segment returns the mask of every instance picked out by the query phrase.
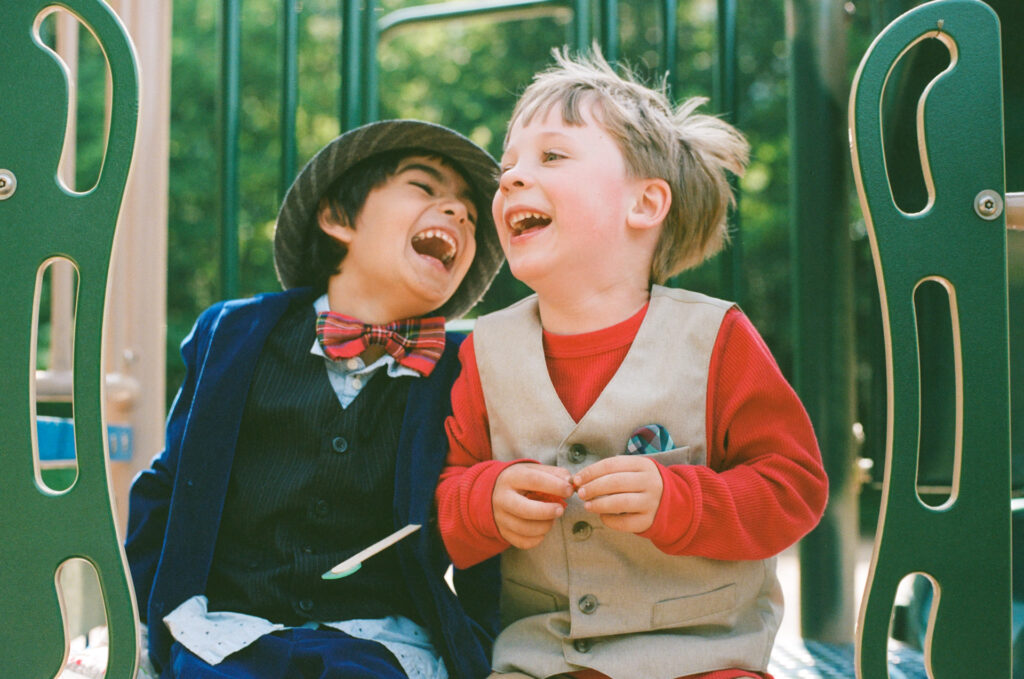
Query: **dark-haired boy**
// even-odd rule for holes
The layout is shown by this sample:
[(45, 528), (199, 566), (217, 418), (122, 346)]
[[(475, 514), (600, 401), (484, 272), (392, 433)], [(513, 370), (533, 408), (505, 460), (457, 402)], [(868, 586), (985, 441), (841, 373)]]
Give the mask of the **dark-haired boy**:
[[(126, 549), (143, 618), (149, 624), (149, 653), (162, 677), (375, 677), (473, 678), (487, 674), (489, 643), (496, 624), (490, 565), (454, 573), (461, 602), (443, 581), (448, 562), (431, 516), (433, 491), (446, 448), (442, 422), (449, 409), (449, 389), (458, 369), (456, 337), (444, 335), (444, 318), (458, 318), (480, 298), (503, 260), (487, 206), (495, 189), (495, 162), (485, 151), (451, 130), (424, 122), (404, 120), (374, 123), (342, 135), (323, 148), (301, 172), (284, 200), (275, 232), (275, 266), (285, 291), (217, 304), (202, 314), (181, 347), (187, 373), (167, 421), (166, 447), (132, 485)], [(424, 529), (372, 558), (352, 577), (324, 581), (321, 573), (409, 523)]]

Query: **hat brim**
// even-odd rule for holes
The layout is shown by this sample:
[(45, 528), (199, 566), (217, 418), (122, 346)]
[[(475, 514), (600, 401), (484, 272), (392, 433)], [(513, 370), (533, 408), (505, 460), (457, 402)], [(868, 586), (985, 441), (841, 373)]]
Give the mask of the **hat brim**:
[(315, 214), (321, 197), (330, 185), (352, 166), (376, 154), (407, 148), (436, 153), (454, 164), (483, 203), (476, 228), (476, 256), (455, 294), (435, 312), (450, 319), (462, 317), (478, 302), (493, 280), (504, 259), (489, 209), (489, 199), (497, 189), (498, 165), (489, 153), (462, 135), (446, 127), (423, 121), (405, 119), (374, 122), (344, 133), (323, 147), (299, 173), (286, 195), (277, 219), (274, 238), (274, 261), (278, 278), (285, 289), (316, 284), (310, 277), (309, 262), (305, 261), (316, 227)]

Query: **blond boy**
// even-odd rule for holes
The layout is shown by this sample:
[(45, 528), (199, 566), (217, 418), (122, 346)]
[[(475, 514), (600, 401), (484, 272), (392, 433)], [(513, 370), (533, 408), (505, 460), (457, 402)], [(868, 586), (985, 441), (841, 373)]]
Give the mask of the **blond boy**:
[(463, 370), (453, 389), (453, 416), (445, 423), (451, 449), (437, 494), (441, 532), (454, 563), (462, 567), (502, 554), (502, 630), (494, 646), (496, 675), (630, 679), (767, 677), (768, 660), (783, 608), (773, 557), (815, 526), (824, 508), (828, 487), (815, 437), (805, 411), (749, 320), (731, 303), (658, 284), (718, 251), (726, 237), (726, 214), (732, 195), (726, 172), (742, 173), (749, 148), (741, 133), (719, 119), (694, 112), (703, 101), (695, 98), (674, 109), (663, 94), (611, 69), (599, 54), (575, 59), (556, 52), (557, 66), (537, 76), (518, 102), (509, 124), (493, 211), (499, 239), (513, 274), (537, 293), (509, 308), (482, 318), (459, 352)]

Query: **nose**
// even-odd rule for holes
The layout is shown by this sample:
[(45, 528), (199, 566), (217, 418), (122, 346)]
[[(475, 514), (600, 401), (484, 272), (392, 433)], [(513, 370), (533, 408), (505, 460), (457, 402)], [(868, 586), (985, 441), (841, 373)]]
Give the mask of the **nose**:
[(522, 188), (527, 186), (528, 180), (527, 175), (518, 163), (505, 169), (501, 174), (499, 180), (499, 189), (505, 193), (513, 188)]
[(468, 221), (469, 216), (469, 212), (468, 208), (463, 201), (455, 197), (449, 197), (442, 203), (442, 212), (446, 215), (454, 218), (458, 222), (463, 222)]

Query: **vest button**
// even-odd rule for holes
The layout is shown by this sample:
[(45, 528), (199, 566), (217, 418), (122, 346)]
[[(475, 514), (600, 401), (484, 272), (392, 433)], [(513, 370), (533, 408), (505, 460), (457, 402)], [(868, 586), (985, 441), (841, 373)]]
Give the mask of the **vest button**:
[(303, 599), (298, 602), (298, 606), (300, 610), (304, 613), (310, 613), (314, 608), (314, 602), (310, 599)]
[(323, 518), (328, 514), (329, 510), (329, 505), (326, 500), (320, 499), (322, 500), (317, 500), (314, 504), (314, 512), (317, 517)]
[(573, 643), (574, 648), (577, 652), (582, 653), (587, 653), (591, 650), (592, 646), (592, 641), (589, 639), (576, 639)]
[(587, 615), (592, 614), (598, 609), (598, 602), (595, 596), (591, 594), (587, 594), (578, 600), (578, 607), (580, 611)]
[(568, 457), (569, 461), (574, 464), (580, 464), (585, 460), (588, 454), (586, 447), (581, 444), (574, 444), (569, 447)]
[(593, 527), (587, 521), (579, 521), (572, 526), (572, 532), (575, 539), (580, 541), (588, 539), (591, 535), (593, 531)]
[(332, 448), (335, 452), (340, 453), (346, 452), (348, 448), (348, 442), (344, 437), (338, 436), (332, 439)]

